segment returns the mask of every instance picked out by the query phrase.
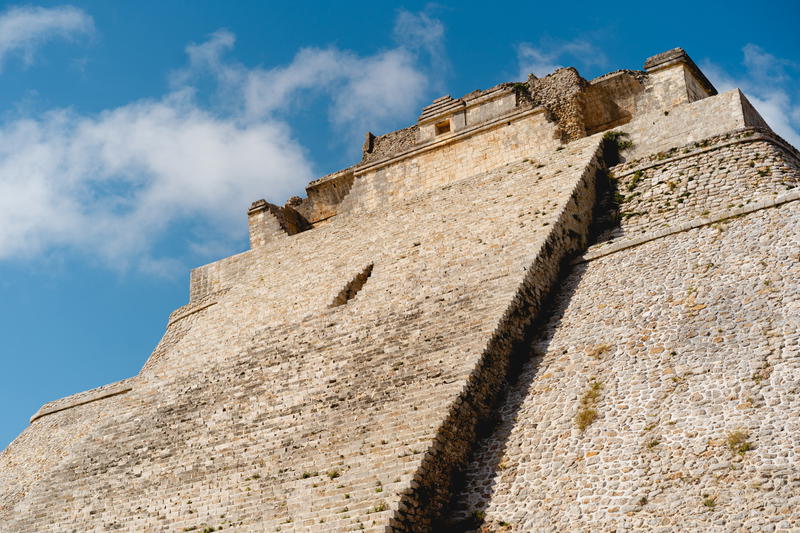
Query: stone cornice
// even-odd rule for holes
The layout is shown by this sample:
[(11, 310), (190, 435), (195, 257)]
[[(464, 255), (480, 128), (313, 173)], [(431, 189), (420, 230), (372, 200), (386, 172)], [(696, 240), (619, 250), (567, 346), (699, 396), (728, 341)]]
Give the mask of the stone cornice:
[(772, 198), (764, 198), (744, 207), (715, 213), (708, 217), (697, 218), (666, 229), (648, 233), (642, 236), (603, 246), (599, 249), (594, 251), (590, 250), (586, 253), (572, 261), (572, 265), (593, 261), (630, 248), (636, 247), (661, 238), (717, 223), (728, 219), (735, 218), (766, 209), (778, 207), (784, 204), (800, 200), (800, 190), (796, 189)]

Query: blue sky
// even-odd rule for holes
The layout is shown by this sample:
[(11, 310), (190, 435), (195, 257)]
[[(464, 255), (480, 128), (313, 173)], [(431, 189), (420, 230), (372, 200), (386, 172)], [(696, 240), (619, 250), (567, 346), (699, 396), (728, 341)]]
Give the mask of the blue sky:
[(423, 105), (444, 93), (455, 96), (561, 66), (575, 66), (587, 79), (620, 68), (639, 69), (647, 56), (682, 45), (721, 90), (740, 86), (778, 132), (795, 145), (800, 144), (800, 4), (793, 2), (550, 3), (410, 2), (392, 7), (379, 3), (291, 3), (140, 0), (136, 2), (0, 3), (0, 405), (0, 449), (14, 439), (42, 403), (136, 374), (162, 335), (169, 312), (187, 302), (189, 269), (246, 249), (246, 207), (261, 196), (277, 203), (302, 192), (307, 181), (357, 162), (365, 130), (381, 133), (413, 123)]

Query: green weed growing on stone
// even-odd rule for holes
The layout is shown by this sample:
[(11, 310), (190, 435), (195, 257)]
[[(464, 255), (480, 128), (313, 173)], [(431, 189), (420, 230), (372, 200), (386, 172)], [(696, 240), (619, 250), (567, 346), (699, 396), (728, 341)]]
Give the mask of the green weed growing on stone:
[(629, 134), (625, 132), (619, 131), (608, 131), (603, 135), (603, 139), (611, 142), (616, 146), (619, 151), (631, 148), (635, 145), (633, 142), (629, 140)]
[(576, 424), (579, 429), (583, 431), (596, 420), (598, 414), (595, 408), (582, 407), (578, 412), (576, 416)]
[(388, 505), (384, 502), (380, 502), (380, 503), (375, 505), (374, 507), (370, 509), (369, 513), (376, 513), (384, 511), (388, 509)]
[(634, 190), (641, 181), (644, 175), (641, 170), (636, 170), (632, 175), (631, 179), (626, 187), (629, 192)]
[(611, 350), (611, 345), (606, 343), (601, 343), (592, 348), (588, 353), (589, 356), (595, 358), (599, 358)]
[(733, 452), (742, 455), (753, 449), (752, 443), (748, 441), (749, 435), (743, 431), (734, 431), (729, 433), (728, 434), (726, 440), (728, 448)]
[(597, 419), (598, 413), (596, 409), (596, 405), (599, 399), (603, 384), (593, 378), (589, 383), (589, 385), (580, 400), (580, 404), (575, 420), (576, 425), (582, 432)]

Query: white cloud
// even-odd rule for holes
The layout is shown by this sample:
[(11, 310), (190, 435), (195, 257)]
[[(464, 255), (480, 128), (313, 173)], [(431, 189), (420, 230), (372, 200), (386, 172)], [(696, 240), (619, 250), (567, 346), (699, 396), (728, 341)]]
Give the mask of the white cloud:
[[(56, 250), (72, 250), (98, 259), (115, 268), (136, 268), (145, 273), (165, 275), (180, 270), (178, 260), (187, 255), (220, 252), (220, 242), (233, 242), (244, 237), (246, 207), (261, 196), (279, 203), (314, 178), (313, 164), (290, 128), (292, 113), (305, 98), (324, 97), (333, 132), (346, 127), (377, 128), (385, 122), (416, 113), (428, 89), (431, 41), (420, 52), (402, 44), (365, 56), (334, 48), (302, 49), (288, 65), (266, 68), (248, 68), (224, 57), (236, 44), (233, 33), (220, 29), (205, 42), (187, 47), (188, 66), (173, 76), (171, 92), (160, 99), (137, 101), (92, 115), (61, 109), (37, 116), (0, 123), (0, 259), (37, 256)], [(187, 232), (185, 250), (162, 254), (153, 252), (156, 243), (178, 225)], [(199, 79), (210, 74), (224, 100), (209, 107), (201, 104)]]
[(379, 132), (393, 118), (414, 115), (429, 88), (428, 75), (419, 68), (415, 55), (405, 48), (399, 47), (367, 57), (358, 57), (350, 53), (332, 49), (308, 49), (301, 52), (287, 68), (264, 72), (254, 72), (248, 77), (245, 96), (248, 112), (258, 114), (279, 112), (281, 106), (292, 100), (286, 96), (294, 94), (297, 99), (302, 98), (301, 88), (307, 94), (314, 92), (326, 93), (330, 97), (329, 118), (337, 128), (346, 128), (361, 133), (368, 129)]
[(139, 267), (159, 263), (147, 255), (153, 242), (171, 223), (191, 217), (201, 217), (211, 226), (224, 230), (236, 227), (248, 204), (266, 191), (275, 197), (284, 197), (313, 176), (309, 162), (285, 125), (277, 120), (244, 126), (233, 120), (217, 118), (197, 107), (188, 93), (175, 93), (161, 100), (137, 102), (87, 118), (67, 111), (53, 112), (39, 119), (15, 121), (0, 128), (0, 189), (0, 257), (37, 253), (50, 248), (68, 247), (95, 254), (117, 267), (129, 267), (131, 258), (142, 256)]
[(10, 8), (0, 14), (0, 68), (10, 55), (16, 52), (21, 53), (26, 63), (31, 63), (35, 49), (48, 40), (56, 38), (70, 38), (78, 34), (89, 34), (93, 32), (94, 27), (92, 18), (80, 9), (70, 6), (65, 6), (50, 8), (24, 6)]
[(757, 79), (777, 83), (787, 81), (788, 77), (786, 69), (792, 67), (793, 63), (787, 60), (780, 59), (766, 52), (756, 45), (751, 43), (743, 47), (743, 63), (747, 68), (750, 75)]
[(518, 64), (518, 70), (517, 79), (523, 80), (527, 78), (528, 74), (532, 73), (538, 77), (543, 77), (564, 66), (577, 66), (581, 67), (604, 66), (607, 62), (606, 56), (592, 44), (585, 40), (578, 39), (571, 41), (561, 42), (542, 40), (538, 46), (527, 43), (519, 43), (516, 48)]
[(335, 126), (361, 133), (366, 130), (380, 131), (394, 119), (414, 114), (432, 87), (431, 80), (440, 80), (447, 68), (443, 48), (444, 29), (440, 22), (425, 15), (400, 11), (394, 33), (397, 43), (394, 47), (365, 57), (333, 47), (301, 49), (288, 65), (269, 68), (246, 68), (223, 57), (234, 45), (234, 36), (226, 30), (217, 31), (207, 42), (187, 47), (190, 60), (190, 66), (176, 75), (173, 81), (180, 84), (204, 74), (211, 74), (221, 86), (230, 108), (241, 106), (240, 115), (251, 120), (260, 120), (268, 116), (285, 115), (310, 99), (322, 95), (329, 99), (329, 119)]
[(720, 93), (735, 88), (740, 88), (774, 131), (796, 147), (800, 147), (800, 101), (798, 101), (799, 87), (793, 77), (800, 73), (800, 65), (788, 60), (775, 57), (754, 44), (748, 44), (743, 49), (742, 64), (746, 73), (740, 79), (731, 75), (718, 65), (705, 60), (701, 67)]
[(438, 20), (425, 13), (416, 13), (400, 10), (396, 20), (393, 33), (396, 41), (407, 49), (426, 52), (431, 61), (432, 67), (439, 77), (445, 76), (449, 71), (449, 64), (446, 57), (445, 48), (445, 29), (443, 24)]
[(527, 79), (528, 74), (531, 73), (538, 77), (542, 77), (564, 66), (556, 62), (557, 54), (546, 53), (535, 47), (527, 43), (522, 43), (517, 46), (517, 53), (519, 68), (519, 72), (516, 78), (522, 80)]

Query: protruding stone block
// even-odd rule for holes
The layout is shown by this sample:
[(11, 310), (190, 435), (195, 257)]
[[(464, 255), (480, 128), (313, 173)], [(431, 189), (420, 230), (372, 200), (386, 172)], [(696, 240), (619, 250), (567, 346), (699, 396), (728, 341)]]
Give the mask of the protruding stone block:
[(248, 211), (248, 222), (251, 248), (257, 248), (277, 239), (281, 239), (309, 229), (312, 227), (304, 217), (290, 204), (282, 207), (270, 203), (263, 199), (253, 202)]
[(716, 89), (682, 48), (675, 48), (648, 58), (644, 64), (644, 68), (650, 77), (650, 90), (653, 96), (652, 102), (665, 110), (684, 103), (693, 102), (717, 94)]

